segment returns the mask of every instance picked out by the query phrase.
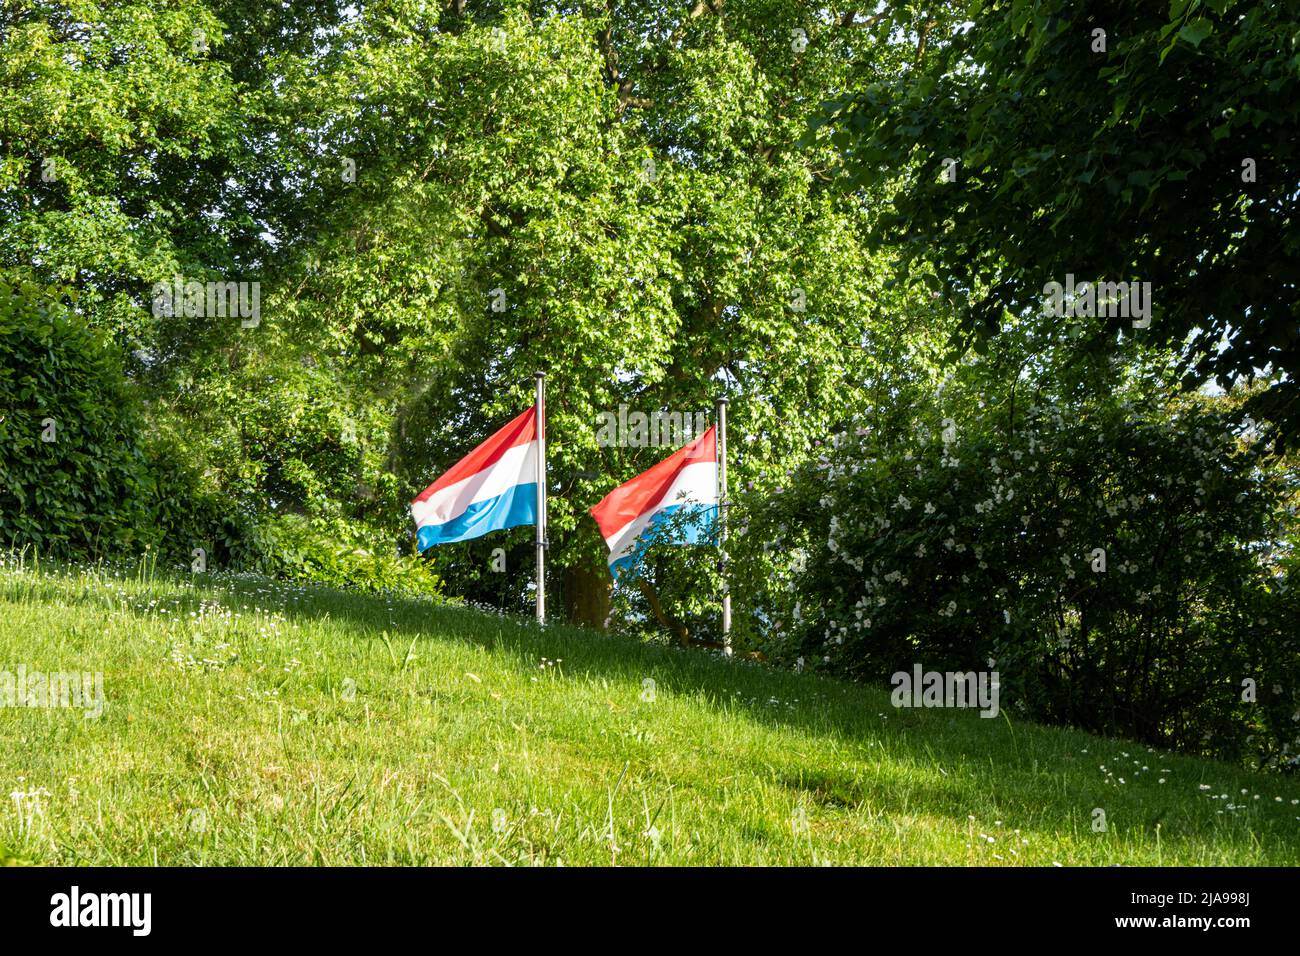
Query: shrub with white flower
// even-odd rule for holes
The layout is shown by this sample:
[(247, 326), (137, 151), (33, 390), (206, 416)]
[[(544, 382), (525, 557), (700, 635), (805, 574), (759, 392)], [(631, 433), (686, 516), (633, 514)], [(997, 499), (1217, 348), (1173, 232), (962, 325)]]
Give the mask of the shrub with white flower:
[[(998, 659), (1003, 701), (1033, 718), (1133, 738), (1168, 748), (1290, 767), (1300, 743), (1300, 658), (1300, 588), (1286, 586), (1294, 563), (1296, 471), (1235, 424), (1232, 399), (1179, 398), (1141, 382), (1077, 398), (1013, 402), (1009, 395), (944, 414), (957, 422), (958, 443), (934, 441), (934, 429), (867, 430), (851, 422), (829, 455), (830, 471), (799, 470), (779, 503), (767, 499), (752, 508), (805, 533), (809, 559), (791, 584), (805, 611), (801, 623), (784, 614), (787, 654), (852, 677), (880, 683), (921, 661), (927, 669), (981, 669), (989, 657)], [(1261, 691), (1254, 703), (1241, 700), (1242, 679), (1253, 678)]]

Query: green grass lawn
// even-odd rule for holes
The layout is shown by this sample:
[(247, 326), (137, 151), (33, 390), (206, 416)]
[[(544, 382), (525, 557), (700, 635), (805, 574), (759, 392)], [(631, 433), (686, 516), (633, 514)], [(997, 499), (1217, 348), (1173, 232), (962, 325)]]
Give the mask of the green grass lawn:
[[(0, 567), (0, 671), (103, 671), (106, 708), (97, 720), (74, 709), (0, 708), (0, 861), (42, 864), (474, 864), (899, 865), (1295, 864), (1300, 861), (1300, 783), (1088, 735), (954, 710), (894, 710), (885, 691), (559, 626), (545, 628), (489, 614), (238, 577), (201, 577), (194, 583), (99, 571), (36, 572)], [(1094, 809), (1105, 811), (1106, 832), (1093, 830)]]

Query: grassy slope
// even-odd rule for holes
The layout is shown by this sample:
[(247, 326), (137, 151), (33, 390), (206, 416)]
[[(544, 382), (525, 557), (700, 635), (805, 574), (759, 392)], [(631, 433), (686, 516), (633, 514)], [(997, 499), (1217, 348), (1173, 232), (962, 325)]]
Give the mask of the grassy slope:
[[(38, 574), (0, 568), (0, 669), (104, 671), (108, 708), (98, 721), (69, 710), (0, 709), (0, 858), (50, 864), (423, 864), (436, 863), (645, 864), (1294, 864), (1300, 861), (1300, 785), (1120, 742), (962, 711), (894, 711), (885, 692), (561, 627), (539, 629), (491, 615), (243, 579), (204, 580), (200, 585), (94, 574)], [(1108, 830), (1092, 832), (1093, 808), (1105, 809)]]

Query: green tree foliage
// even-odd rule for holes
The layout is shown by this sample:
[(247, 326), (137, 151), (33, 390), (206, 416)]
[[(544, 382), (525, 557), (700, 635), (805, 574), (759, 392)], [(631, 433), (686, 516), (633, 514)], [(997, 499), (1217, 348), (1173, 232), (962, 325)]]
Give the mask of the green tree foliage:
[(150, 283), (178, 272), (230, 271), (237, 258), (233, 250), (254, 240), (258, 228), (242, 206), (245, 197), (224, 185), (241, 150), (235, 122), (236, 94), (227, 68), (205, 53), (221, 42), (221, 25), (207, 5), (189, 0), (172, 3), (112, 2), (45, 3), (38, 0), (15, 0), (0, 13), (0, 264), (35, 268), (44, 280), (70, 283), (79, 290), (78, 307), (135, 345), (151, 345), (149, 314), (140, 308)]
[(1266, 371), (1273, 387), (1257, 392), (1252, 406), (1293, 436), (1300, 426), (1298, 394), (1300, 243), (1294, 170), (1300, 162), (1300, 39), (1293, 4), (1226, 0), (1180, 0), (1151, 4), (1010, 0), (944, 5), (946, 18), (920, 16), (910, 4), (890, 5), (872, 29), (877, 46), (910, 38), (916, 45), (914, 69), (879, 78), (860, 92), (837, 98), (832, 136), (855, 183), (896, 183), (872, 237), (898, 255), (901, 269), (926, 271), (925, 259), (938, 259), (935, 280), (962, 310), (968, 331), (987, 334), (1003, 325), (1005, 314), (1038, 313), (1048, 281), (1150, 281), (1155, 305), (1149, 328), (1138, 332), (1115, 320), (1094, 322), (1085, 344), (1108, 351), (1121, 333), (1182, 349), (1194, 379), (1216, 377), (1222, 387)]

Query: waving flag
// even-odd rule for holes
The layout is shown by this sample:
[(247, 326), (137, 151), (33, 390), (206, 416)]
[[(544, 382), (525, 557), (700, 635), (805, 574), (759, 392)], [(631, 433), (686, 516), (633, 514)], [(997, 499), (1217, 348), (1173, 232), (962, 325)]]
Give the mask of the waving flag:
[(715, 426), (649, 470), (614, 489), (598, 504), (590, 509), (610, 550), (609, 569), (616, 582), (622, 572), (635, 568), (650, 542), (681, 544), (696, 543), (707, 534), (718, 513), (718, 464)]
[(536, 523), (538, 510), (539, 438), (537, 405), (518, 416), (482, 443), (422, 492), (410, 505), (418, 531), (418, 548), (423, 551), (436, 545), (473, 539), (492, 531)]

